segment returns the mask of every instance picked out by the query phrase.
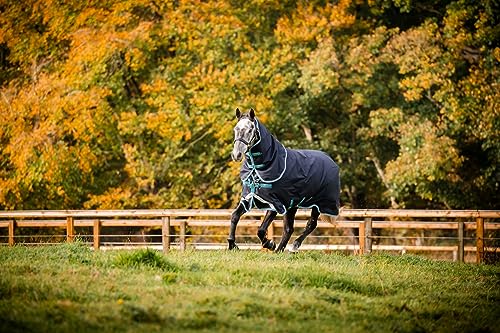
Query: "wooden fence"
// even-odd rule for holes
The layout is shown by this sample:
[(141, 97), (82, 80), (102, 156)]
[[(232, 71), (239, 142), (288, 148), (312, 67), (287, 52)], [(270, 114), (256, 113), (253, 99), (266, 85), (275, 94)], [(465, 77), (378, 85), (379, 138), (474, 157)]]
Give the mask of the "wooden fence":
[[(479, 263), (483, 262), (486, 254), (500, 255), (500, 211), (468, 210), (386, 210), (371, 209), (360, 210), (343, 210), (341, 216), (335, 225), (320, 221), (317, 230), (305, 242), (301, 249), (334, 250), (351, 251), (358, 254), (367, 254), (373, 251), (413, 251), (422, 252), (429, 251), (452, 252), (454, 260), (464, 262), (465, 253), (475, 253), (475, 261)], [(114, 247), (148, 246), (159, 247), (165, 252), (174, 247), (184, 250), (187, 246), (199, 249), (225, 248), (231, 210), (170, 210), (76, 210), (54, 211), (0, 211), (0, 240), (0, 244), (11, 245), (18, 243), (30, 244), (24, 240), (28, 237), (34, 238), (31, 232), (23, 233), (24, 228), (50, 228), (57, 230), (66, 230), (64, 235), (38, 235), (49, 237), (51, 242), (63, 240), (71, 243), (76, 237), (90, 239), (89, 243), (96, 249)], [(106, 235), (101, 232), (105, 228), (110, 229), (136, 228), (161, 230), (161, 242), (133, 242), (129, 241), (103, 244), (102, 237), (109, 236), (119, 237), (124, 235)], [(237, 233), (240, 248), (260, 248), (255, 235), (264, 215), (263, 211), (252, 211), (244, 215), (238, 226)], [(409, 230), (448, 232), (446, 236), (426, 236), (419, 237), (403, 235)], [(298, 210), (295, 226), (297, 230), (304, 226), (310, 213), (305, 210)], [(415, 239), (444, 239), (448, 242), (445, 246), (437, 244), (428, 245), (415, 243)], [(281, 237), (275, 233), (283, 226), (279, 218), (271, 226), (268, 232), (268, 237)], [(351, 236), (332, 235), (332, 231), (355, 230)], [(397, 230), (397, 235), (381, 236), (381, 231)], [(341, 237), (353, 239), (352, 243), (338, 242)], [(195, 238), (204, 239), (212, 237), (212, 242), (197, 242)], [(77, 233), (76, 229), (92, 230), (90, 234), (82, 232)], [(393, 244), (384, 244), (380, 240), (392, 240)], [(251, 239), (251, 242), (240, 242), (243, 238)], [(214, 234), (214, 230), (221, 230), (219, 234)], [(36, 243), (50, 243), (45, 240)]]

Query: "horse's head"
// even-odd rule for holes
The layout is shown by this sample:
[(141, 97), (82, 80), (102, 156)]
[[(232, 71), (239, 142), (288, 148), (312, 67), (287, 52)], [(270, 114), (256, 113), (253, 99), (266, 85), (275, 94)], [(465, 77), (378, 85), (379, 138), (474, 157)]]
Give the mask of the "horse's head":
[(250, 149), (257, 138), (257, 130), (254, 122), (255, 118), (255, 113), (252, 108), (247, 114), (242, 114), (238, 108), (236, 110), (236, 116), (238, 120), (237, 124), (234, 128), (234, 146), (231, 154), (233, 161), (241, 161), (245, 153)]

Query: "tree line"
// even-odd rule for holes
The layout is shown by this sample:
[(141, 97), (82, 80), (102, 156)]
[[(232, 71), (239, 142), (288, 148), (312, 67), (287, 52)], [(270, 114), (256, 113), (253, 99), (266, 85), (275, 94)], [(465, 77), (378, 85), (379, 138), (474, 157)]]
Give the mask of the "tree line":
[(500, 64), (500, 4), (495, 0), (476, 1), (346, 0), (329, 1), (235, 0), (207, 1), (191, 0), (102, 0), (80, 1), (32, 0), (20, 1), (0, 0), (0, 209), (153, 208), (231, 208), (240, 198), (239, 165), (230, 161), (235, 107), (255, 109), (259, 118), (287, 147), (319, 149), (328, 153), (341, 167), (343, 205), (355, 208), (405, 207), (410, 208), (500, 209)]

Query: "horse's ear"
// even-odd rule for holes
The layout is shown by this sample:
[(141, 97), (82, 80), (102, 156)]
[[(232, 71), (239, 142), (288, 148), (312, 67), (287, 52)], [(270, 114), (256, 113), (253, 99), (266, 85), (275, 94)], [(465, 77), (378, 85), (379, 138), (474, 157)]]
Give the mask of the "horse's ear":
[(240, 108), (236, 108), (235, 114), (238, 119), (241, 117), (241, 113), (239, 109)]
[(255, 112), (253, 108), (251, 108), (249, 114), (251, 120), (254, 120), (255, 116)]

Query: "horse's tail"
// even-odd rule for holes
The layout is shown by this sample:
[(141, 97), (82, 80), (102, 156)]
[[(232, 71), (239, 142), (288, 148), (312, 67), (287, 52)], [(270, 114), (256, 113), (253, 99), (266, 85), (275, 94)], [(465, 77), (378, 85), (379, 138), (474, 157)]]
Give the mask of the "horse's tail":
[(337, 225), (338, 220), (341, 215), (344, 208), (345, 207), (341, 207), (339, 210), (339, 211), (338, 215), (329, 215), (321, 214), (320, 216), (320, 220), (331, 224), (335, 227), (337, 227), (338, 223)]

